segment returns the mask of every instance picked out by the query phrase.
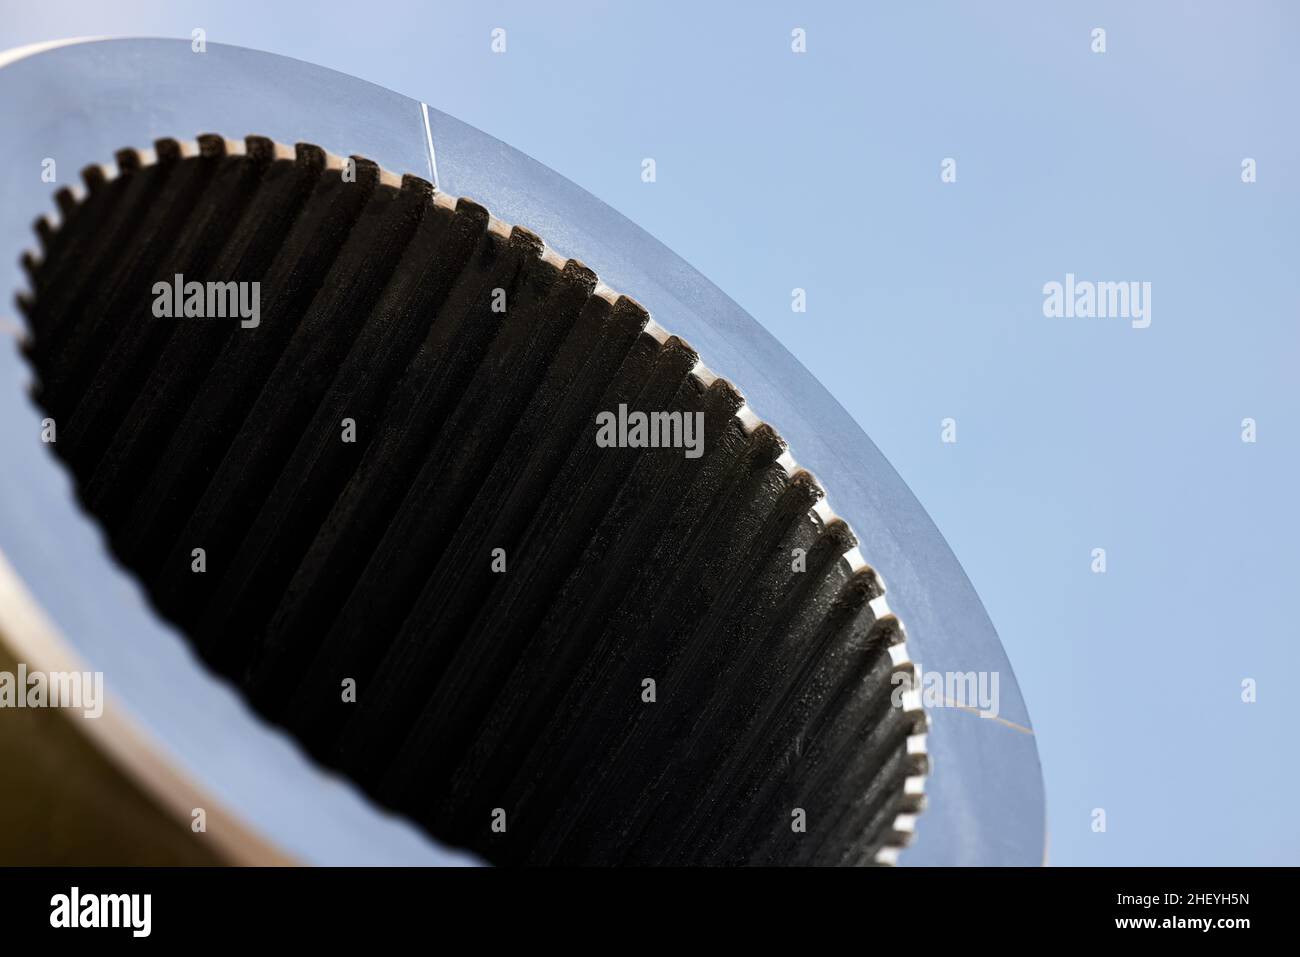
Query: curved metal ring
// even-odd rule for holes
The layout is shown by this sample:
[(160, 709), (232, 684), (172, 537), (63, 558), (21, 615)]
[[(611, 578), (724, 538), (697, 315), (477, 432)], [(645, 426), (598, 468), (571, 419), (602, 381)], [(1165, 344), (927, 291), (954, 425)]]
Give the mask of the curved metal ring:
[[(72, 40), (0, 54), (0, 126), (11, 153), (0, 187), (0, 280), (12, 291), (23, 287), (18, 258), (31, 243), (31, 223), (53, 207), (50, 195), (61, 183), (43, 184), (39, 175), (43, 158), (54, 157), (64, 171), (107, 160), (121, 147), (211, 131), (238, 138), (254, 132), (281, 142), (311, 141), (339, 154), (363, 154), (390, 170), (427, 176), (443, 194), (474, 197), (505, 221), (529, 226), (560, 254), (587, 262), (607, 284), (636, 297), (664, 327), (693, 344), (712, 370), (738, 384), (754, 410), (782, 432), (802, 466), (815, 473), (860, 540), (859, 550), (889, 585), (889, 604), (907, 625), (909, 655), (929, 672), (996, 673), (1000, 682), (1000, 715), (993, 720), (954, 706), (930, 709), (926, 748), (932, 763), (916, 834), (898, 863), (1038, 865), (1044, 855), (1044, 794), (1032, 726), (1005, 653), (980, 600), (942, 536), (909, 489), (852, 418), (797, 360), (734, 302), (654, 238), (576, 185), (498, 140), (420, 102), (358, 79), (289, 58), (214, 43), (198, 54), (183, 39)], [(26, 396), (27, 370), (16, 348), (0, 350), (0, 550), (33, 602), (0, 601), (0, 633), (13, 641), (38, 605), (52, 621), (31, 655), (50, 654), (60, 632), (76, 654), (104, 673), (118, 707), (128, 710), (136, 742), (222, 804), (254, 834), (270, 835), (288, 853), (309, 863), (462, 863), (405, 823), (371, 807), (354, 789), (312, 766), (283, 734), (258, 722), (230, 688), (195, 666), (179, 637), (149, 609), (138, 586), (111, 558), (94, 523), (77, 506), (69, 478), (39, 441), (40, 416)]]

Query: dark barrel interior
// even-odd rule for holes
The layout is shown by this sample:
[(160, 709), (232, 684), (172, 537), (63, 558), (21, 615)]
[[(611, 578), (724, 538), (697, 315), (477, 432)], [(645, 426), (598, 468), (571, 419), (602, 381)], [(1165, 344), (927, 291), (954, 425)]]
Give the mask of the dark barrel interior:
[[(255, 710), (291, 733), (311, 754), (437, 837), (499, 864), (863, 864), (896, 839), (894, 817), (920, 808), (903, 780), (926, 769), (906, 745), (918, 716), (894, 706), (890, 645), (901, 639), (898, 621), (869, 607), (882, 588), (871, 569), (850, 567), (851, 530), (813, 510), (824, 493), (806, 471), (787, 471), (779, 434), (746, 413), (738, 388), (703, 371), (691, 346), (662, 332), (632, 298), (607, 296), (588, 267), (556, 259), (528, 229), (500, 227), (472, 200), (446, 201), (419, 177), (394, 178), (358, 157), (349, 176), (318, 147), (202, 136), (195, 150), (162, 140), (147, 157), (124, 149), (114, 172), (88, 167), (84, 195), (59, 192), (60, 225), (38, 224), (41, 252), (27, 260), (32, 292), (22, 298), (36, 398), (55, 428), (53, 446), (117, 557), (208, 666), (235, 684)], [(703, 423), (703, 451), (597, 443), (599, 414), (676, 412)], [(168, 314), (182, 300), (154, 287), (183, 282), (240, 284), (244, 300), (200, 292), (195, 311), (257, 299), (257, 317)]]

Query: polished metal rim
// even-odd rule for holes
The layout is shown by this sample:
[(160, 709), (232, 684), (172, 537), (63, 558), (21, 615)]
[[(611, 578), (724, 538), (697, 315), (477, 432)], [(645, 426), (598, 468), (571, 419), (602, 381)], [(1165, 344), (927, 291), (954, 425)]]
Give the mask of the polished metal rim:
[[(908, 650), (894, 653), (899, 670), (920, 661), (928, 672), (996, 672), (1001, 678), (1001, 711), (995, 720), (950, 706), (929, 709), (929, 732), (914, 745), (930, 755), (923, 814), (897, 821), (900, 840), (883, 860), (907, 864), (1037, 864), (1043, 859), (1044, 797), (1032, 727), (1003, 649), (973, 589), (941, 536), (910, 491), (854, 421), (793, 357), (732, 301), (652, 237), (578, 187), (510, 147), (418, 101), (338, 73), (287, 58), (210, 43), (202, 54), (181, 40), (92, 40), (42, 46), (0, 55), (0, 125), (13, 152), (3, 182), (0, 264), (10, 291), (23, 288), (18, 258), (32, 243), (31, 222), (53, 208), (50, 192), (71, 182), (82, 165), (106, 161), (121, 146), (210, 131), (317, 143), (337, 153), (365, 155), (389, 170), (426, 176), (443, 196), (472, 196), (504, 220), (526, 226), (548, 239), (557, 254), (586, 261), (606, 283), (643, 301), (659, 324), (694, 345), (713, 371), (741, 385), (754, 412), (783, 432), (803, 467), (816, 474), (860, 540), (860, 555), (888, 582), (890, 607), (908, 625)], [(175, 633), (151, 612), (134, 582), (109, 556), (92, 521), (79, 511), (67, 476), (39, 440), (40, 415), (25, 395), (29, 374), (16, 349), (0, 350), (0, 437), (7, 455), (0, 481), (0, 546), (18, 581), (73, 653), (104, 673), (117, 706), (139, 727), (138, 744), (229, 808), (234, 816), (299, 859), (313, 863), (439, 863), (457, 859), (402, 822), (373, 808), (351, 788), (312, 766), (283, 735), (257, 722), (230, 688), (198, 668)], [(38, 174), (47, 156), (58, 162), (57, 182), (45, 185)], [(0, 634), (18, 628), (0, 605)]]

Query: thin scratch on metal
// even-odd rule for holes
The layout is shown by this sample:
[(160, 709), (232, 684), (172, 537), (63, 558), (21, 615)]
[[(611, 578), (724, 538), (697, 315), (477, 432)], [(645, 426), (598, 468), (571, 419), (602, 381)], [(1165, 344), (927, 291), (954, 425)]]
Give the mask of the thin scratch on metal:
[(969, 713), (978, 715), (983, 718), (989, 719), (1020, 732), (1033, 736), (1035, 733), (1032, 729), (998, 716), (988, 714), (977, 708), (961, 705), (950, 699), (945, 699), (945, 704), (949, 707)]
[(436, 191), (438, 188), (438, 181), (436, 159), (433, 141), (428, 104), (421, 102), (421, 108), (425, 133), (431, 182)]

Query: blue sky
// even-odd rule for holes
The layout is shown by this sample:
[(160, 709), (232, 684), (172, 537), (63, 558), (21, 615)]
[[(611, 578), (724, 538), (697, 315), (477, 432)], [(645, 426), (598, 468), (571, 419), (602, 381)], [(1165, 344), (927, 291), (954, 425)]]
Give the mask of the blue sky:
[[(782, 341), (854, 415), (932, 513), (977, 588), (1007, 648), (1038, 731), (1054, 864), (1300, 864), (1295, 718), (1284, 702), (1300, 669), (1296, 618), (1289, 609), (1300, 570), (1296, 383), (1300, 142), (1292, 99), (1300, 84), (1296, 12), (1279, 3), (681, 3), (392, 2), (374, 6), (252, 2), (46, 3), (7, 8), (0, 48), (71, 35), (190, 35), (297, 56), (405, 92), (509, 142), (583, 186), (650, 231), (708, 276)], [(1041, 288), (1070, 272), (1082, 279), (1152, 283), (1151, 326), (1140, 330), (1119, 319), (1046, 319)], [(791, 288), (807, 289), (808, 313), (790, 311)], [(807, 54), (790, 52), (792, 28), (807, 30)], [(507, 53), (490, 52), (492, 28), (507, 29)], [(939, 441), (943, 418), (957, 419), (957, 443)], [(957, 182), (941, 183), (940, 162), (956, 158)], [(1256, 443), (1241, 442), (1242, 418), (1259, 423)], [(1256, 159), (1258, 182), (1241, 183), (1244, 157)], [(657, 182), (641, 182), (642, 158), (656, 159)], [(1242, 679), (1257, 680), (1258, 701), (1241, 702)], [(1106, 53), (1090, 51), (1094, 27), (1106, 29)], [(1096, 547), (1107, 549), (1107, 573), (1090, 570)], [(1107, 809), (1107, 832), (1090, 829), (1095, 807)]]

